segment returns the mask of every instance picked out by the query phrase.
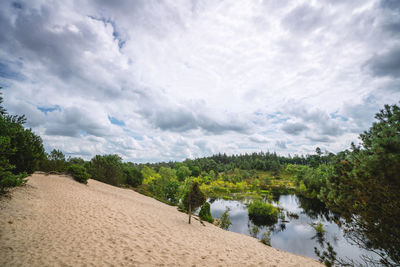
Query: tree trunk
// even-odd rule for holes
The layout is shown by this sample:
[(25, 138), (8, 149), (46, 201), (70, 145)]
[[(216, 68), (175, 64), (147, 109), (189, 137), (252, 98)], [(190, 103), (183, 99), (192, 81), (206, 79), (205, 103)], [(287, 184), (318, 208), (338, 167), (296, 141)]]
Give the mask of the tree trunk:
[(189, 224), (191, 224), (191, 205), (189, 202)]

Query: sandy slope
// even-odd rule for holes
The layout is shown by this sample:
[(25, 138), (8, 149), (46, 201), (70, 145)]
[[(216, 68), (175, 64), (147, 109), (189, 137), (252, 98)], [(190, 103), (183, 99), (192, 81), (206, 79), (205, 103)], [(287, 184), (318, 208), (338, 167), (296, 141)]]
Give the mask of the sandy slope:
[(179, 212), (174, 208), (130, 190), (113, 187), (90, 179), (88, 185), (80, 184), (65, 176), (35, 174), (29, 178), (27, 186), (14, 190), (11, 199), (1, 199), (0, 204), (0, 266), (79, 266), (83, 265), (100, 266), (154, 266), (283, 266), (319, 266), (319, 263), (311, 259), (280, 251), (262, 244), (254, 238), (226, 231), (207, 223), (205, 227), (195, 220), (192, 225), (187, 225), (187, 215)]

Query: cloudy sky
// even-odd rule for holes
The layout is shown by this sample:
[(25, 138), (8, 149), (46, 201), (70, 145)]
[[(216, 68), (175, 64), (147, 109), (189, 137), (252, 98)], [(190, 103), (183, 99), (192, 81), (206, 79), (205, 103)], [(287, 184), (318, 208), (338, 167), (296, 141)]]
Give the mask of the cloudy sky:
[(354, 0), (350, 1), (328, 0), (311, 1), (297, 0), (262, 0), (230, 1), (203, 0), (71, 1), (51, 1), (41, 0), (13, 1), (3, 0), (0, 4), (0, 82), (8, 111), (14, 114), (26, 114), (28, 121), (26, 125), (42, 137), (46, 150), (59, 149), (69, 156), (78, 156), (88, 159), (97, 154), (118, 153), (124, 160), (138, 162), (179, 160), (210, 155), (219, 152), (231, 154), (259, 151), (275, 151), (282, 155), (312, 153), (317, 146), (332, 152), (337, 152), (349, 147), (350, 143), (357, 140), (358, 134), (370, 127), (375, 113), (386, 104), (398, 103), (400, 99), (400, 0)]

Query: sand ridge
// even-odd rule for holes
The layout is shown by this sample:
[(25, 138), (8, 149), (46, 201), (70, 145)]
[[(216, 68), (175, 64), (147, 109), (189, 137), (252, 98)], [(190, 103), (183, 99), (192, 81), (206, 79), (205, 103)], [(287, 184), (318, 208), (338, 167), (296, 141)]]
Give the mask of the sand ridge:
[(0, 202), (0, 266), (322, 266), (319, 262), (312, 259), (281, 251), (264, 245), (252, 237), (223, 230), (208, 223), (204, 226), (194, 219), (190, 226), (187, 222), (187, 215), (168, 205), (130, 190), (115, 187), (93, 180), (88, 180), (88, 185), (80, 184), (67, 176), (34, 174), (29, 177), (28, 185), (13, 190), (11, 199), (3, 198)]

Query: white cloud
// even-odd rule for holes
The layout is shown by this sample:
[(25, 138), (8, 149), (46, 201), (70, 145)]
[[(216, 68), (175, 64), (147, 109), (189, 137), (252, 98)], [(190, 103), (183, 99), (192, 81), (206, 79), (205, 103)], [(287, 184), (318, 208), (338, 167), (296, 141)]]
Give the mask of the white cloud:
[[(278, 1), (168, 1), (83, 1), (57, 2), (39, 0), (35, 1), (3, 1), (0, 6), (0, 83), (4, 88), (6, 107), (13, 113), (26, 113), (29, 126), (42, 136), (47, 149), (58, 148), (71, 155), (89, 158), (97, 154), (118, 153), (126, 160), (136, 161), (181, 160), (187, 157), (197, 157), (220, 152), (229, 154), (265, 150), (287, 153), (309, 153), (317, 146), (335, 152), (348, 147), (351, 141), (356, 141), (357, 134), (371, 126), (374, 114), (386, 103), (393, 103), (400, 98), (398, 52), (399, 37), (396, 25), (400, 10), (394, 1)], [(40, 107), (57, 109), (46, 112), (39, 111)], [(122, 123), (113, 125), (109, 118), (115, 118)]]

